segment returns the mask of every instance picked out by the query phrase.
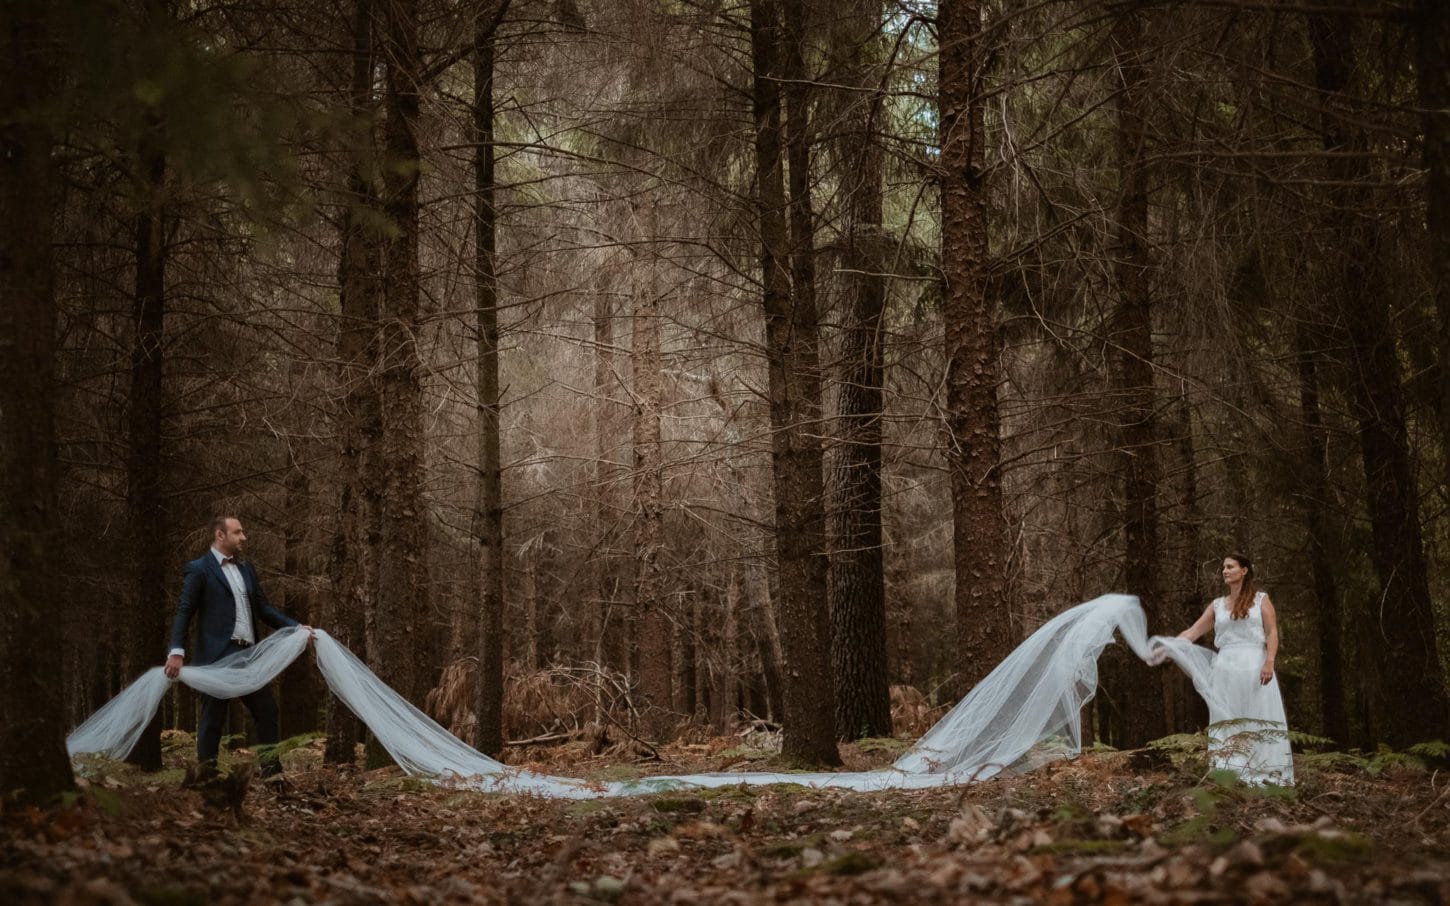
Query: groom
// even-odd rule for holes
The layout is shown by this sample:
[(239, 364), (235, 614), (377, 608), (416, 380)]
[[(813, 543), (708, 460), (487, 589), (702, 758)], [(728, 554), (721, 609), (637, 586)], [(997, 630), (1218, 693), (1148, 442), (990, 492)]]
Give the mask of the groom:
[[(166, 677), (177, 678), (184, 659), (186, 639), (193, 617), (197, 618), (196, 648), (192, 663), (197, 666), (209, 665), (230, 654), (252, 647), (259, 641), (258, 620), (278, 629), (300, 624), (269, 604), (252, 564), (239, 558), (248, 538), (238, 518), (229, 515), (218, 517), (211, 522), (212, 545), (209, 551), (187, 565), (179, 604), (171, 632), (171, 649), (165, 665)], [(198, 761), (215, 764), (228, 701), (201, 694), (202, 707), (197, 740)], [(265, 686), (241, 698), (256, 722), (258, 742), (265, 745), (279, 742), (278, 708), (269, 688)], [(281, 761), (274, 757), (263, 759), (261, 770), (263, 777), (280, 773)]]

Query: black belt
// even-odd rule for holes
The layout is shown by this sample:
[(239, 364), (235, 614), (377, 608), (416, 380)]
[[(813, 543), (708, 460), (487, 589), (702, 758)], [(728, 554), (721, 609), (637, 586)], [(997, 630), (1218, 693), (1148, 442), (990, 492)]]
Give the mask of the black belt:
[(242, 639), (234, 638), (229, 641), (240, 648), (247, 648), (252, 647), (253, 643)]

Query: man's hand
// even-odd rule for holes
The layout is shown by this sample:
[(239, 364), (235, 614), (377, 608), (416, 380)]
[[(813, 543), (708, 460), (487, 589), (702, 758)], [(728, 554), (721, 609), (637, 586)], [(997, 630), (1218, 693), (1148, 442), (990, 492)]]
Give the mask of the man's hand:
[(1261, 685), (1267, 685), (1274, 676), (1274, 661), (1271, 659), (1266, 659), (1261, 667), (1260, 676)]
[(183, 664), (183, 655), (170, 655), (167, 659), (164, 669), (165, 675), (171, 679), (176, 679)]

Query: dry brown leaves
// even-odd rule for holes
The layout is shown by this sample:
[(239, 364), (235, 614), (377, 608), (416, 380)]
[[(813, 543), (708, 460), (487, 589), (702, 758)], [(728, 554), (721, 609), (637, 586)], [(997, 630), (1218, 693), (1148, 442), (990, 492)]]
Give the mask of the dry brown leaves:
[[(1275, 798), (1158, 773), (1133, 772), (1122, 755), (1095, 755), (964, 788), (867, 794), (788, 787), (746, 788), (575, 803), (450, 791), (384, 772), (339, 772), (305, 751), (289, 756), (287, 787), (251, 785), (240, 821), (212, 810), (169, 775), (118, 774), (94, 779), (76, 803), (62, 808), (0, 812), (0, 902), (85, 904), (288, 903), (917, 903), (998, 902), (1042, 903), (1445, 902), (1450, 899), (1450, 803), (1440, 797), (1447, 779), (1423, 772), (1305, 775), (1294, 799)], [(668, 747), (648, 772), (712, 770), (731, 742)], [(606, 769), (571, 752), (569, 765), (536, 762), (541, 769), (598, 777)], [(850, 751), (847, 761), (877, 763), (888, 756)]]

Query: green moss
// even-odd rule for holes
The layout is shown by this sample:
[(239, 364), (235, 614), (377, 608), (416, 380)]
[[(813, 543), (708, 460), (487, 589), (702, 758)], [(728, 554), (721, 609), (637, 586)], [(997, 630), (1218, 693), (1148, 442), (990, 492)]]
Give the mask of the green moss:
[(757, 799), (758, 793), (750, 787), (740, 785), (709, 788), (701, 788), (696, 795), (701, 799), (707, 801), (736, 801), (749, 802)]
[(1295, 852), (1308, 860), (1323, 863), (1369, 862), (1373, 855), (1373, 843), (1367, 838), (1355, 832), (1331, 835), (1310, 834), (1303, 837), (1295, 848)]
[(856, 741), (856, 747), (863, 753), (898, 753), (906, 750), (910, 746), (907, 742), (891, 737), (867, 737)]
[(860, 874), (877, 868), (879, 864), (877, 860), (863, 852), (851, 851), (828, 861), (823, 864), (822, 869), (827, 873), (840, 876), (848, 876)]
[(1032, 854), (1063, 855), (1108, 855), (1120, 853), (1132, 847), (1132, 842), (1124, 840), (1084, 839), (1064, 839), (1042, 846), (1036, 847), (1032, 850)]
[(650, 804), (656, 811), (669, 814), (673, 813), (696, 814), (705, 811), (706, 803), (699, 798), (676, 798), (663, 796), (650, 801)]
[(606, 811), (610, 808), (606, 800), (596, 799), (588, 799), (572, 803), (565, 808), (565, 813), (572, 816), (586, 816)]

